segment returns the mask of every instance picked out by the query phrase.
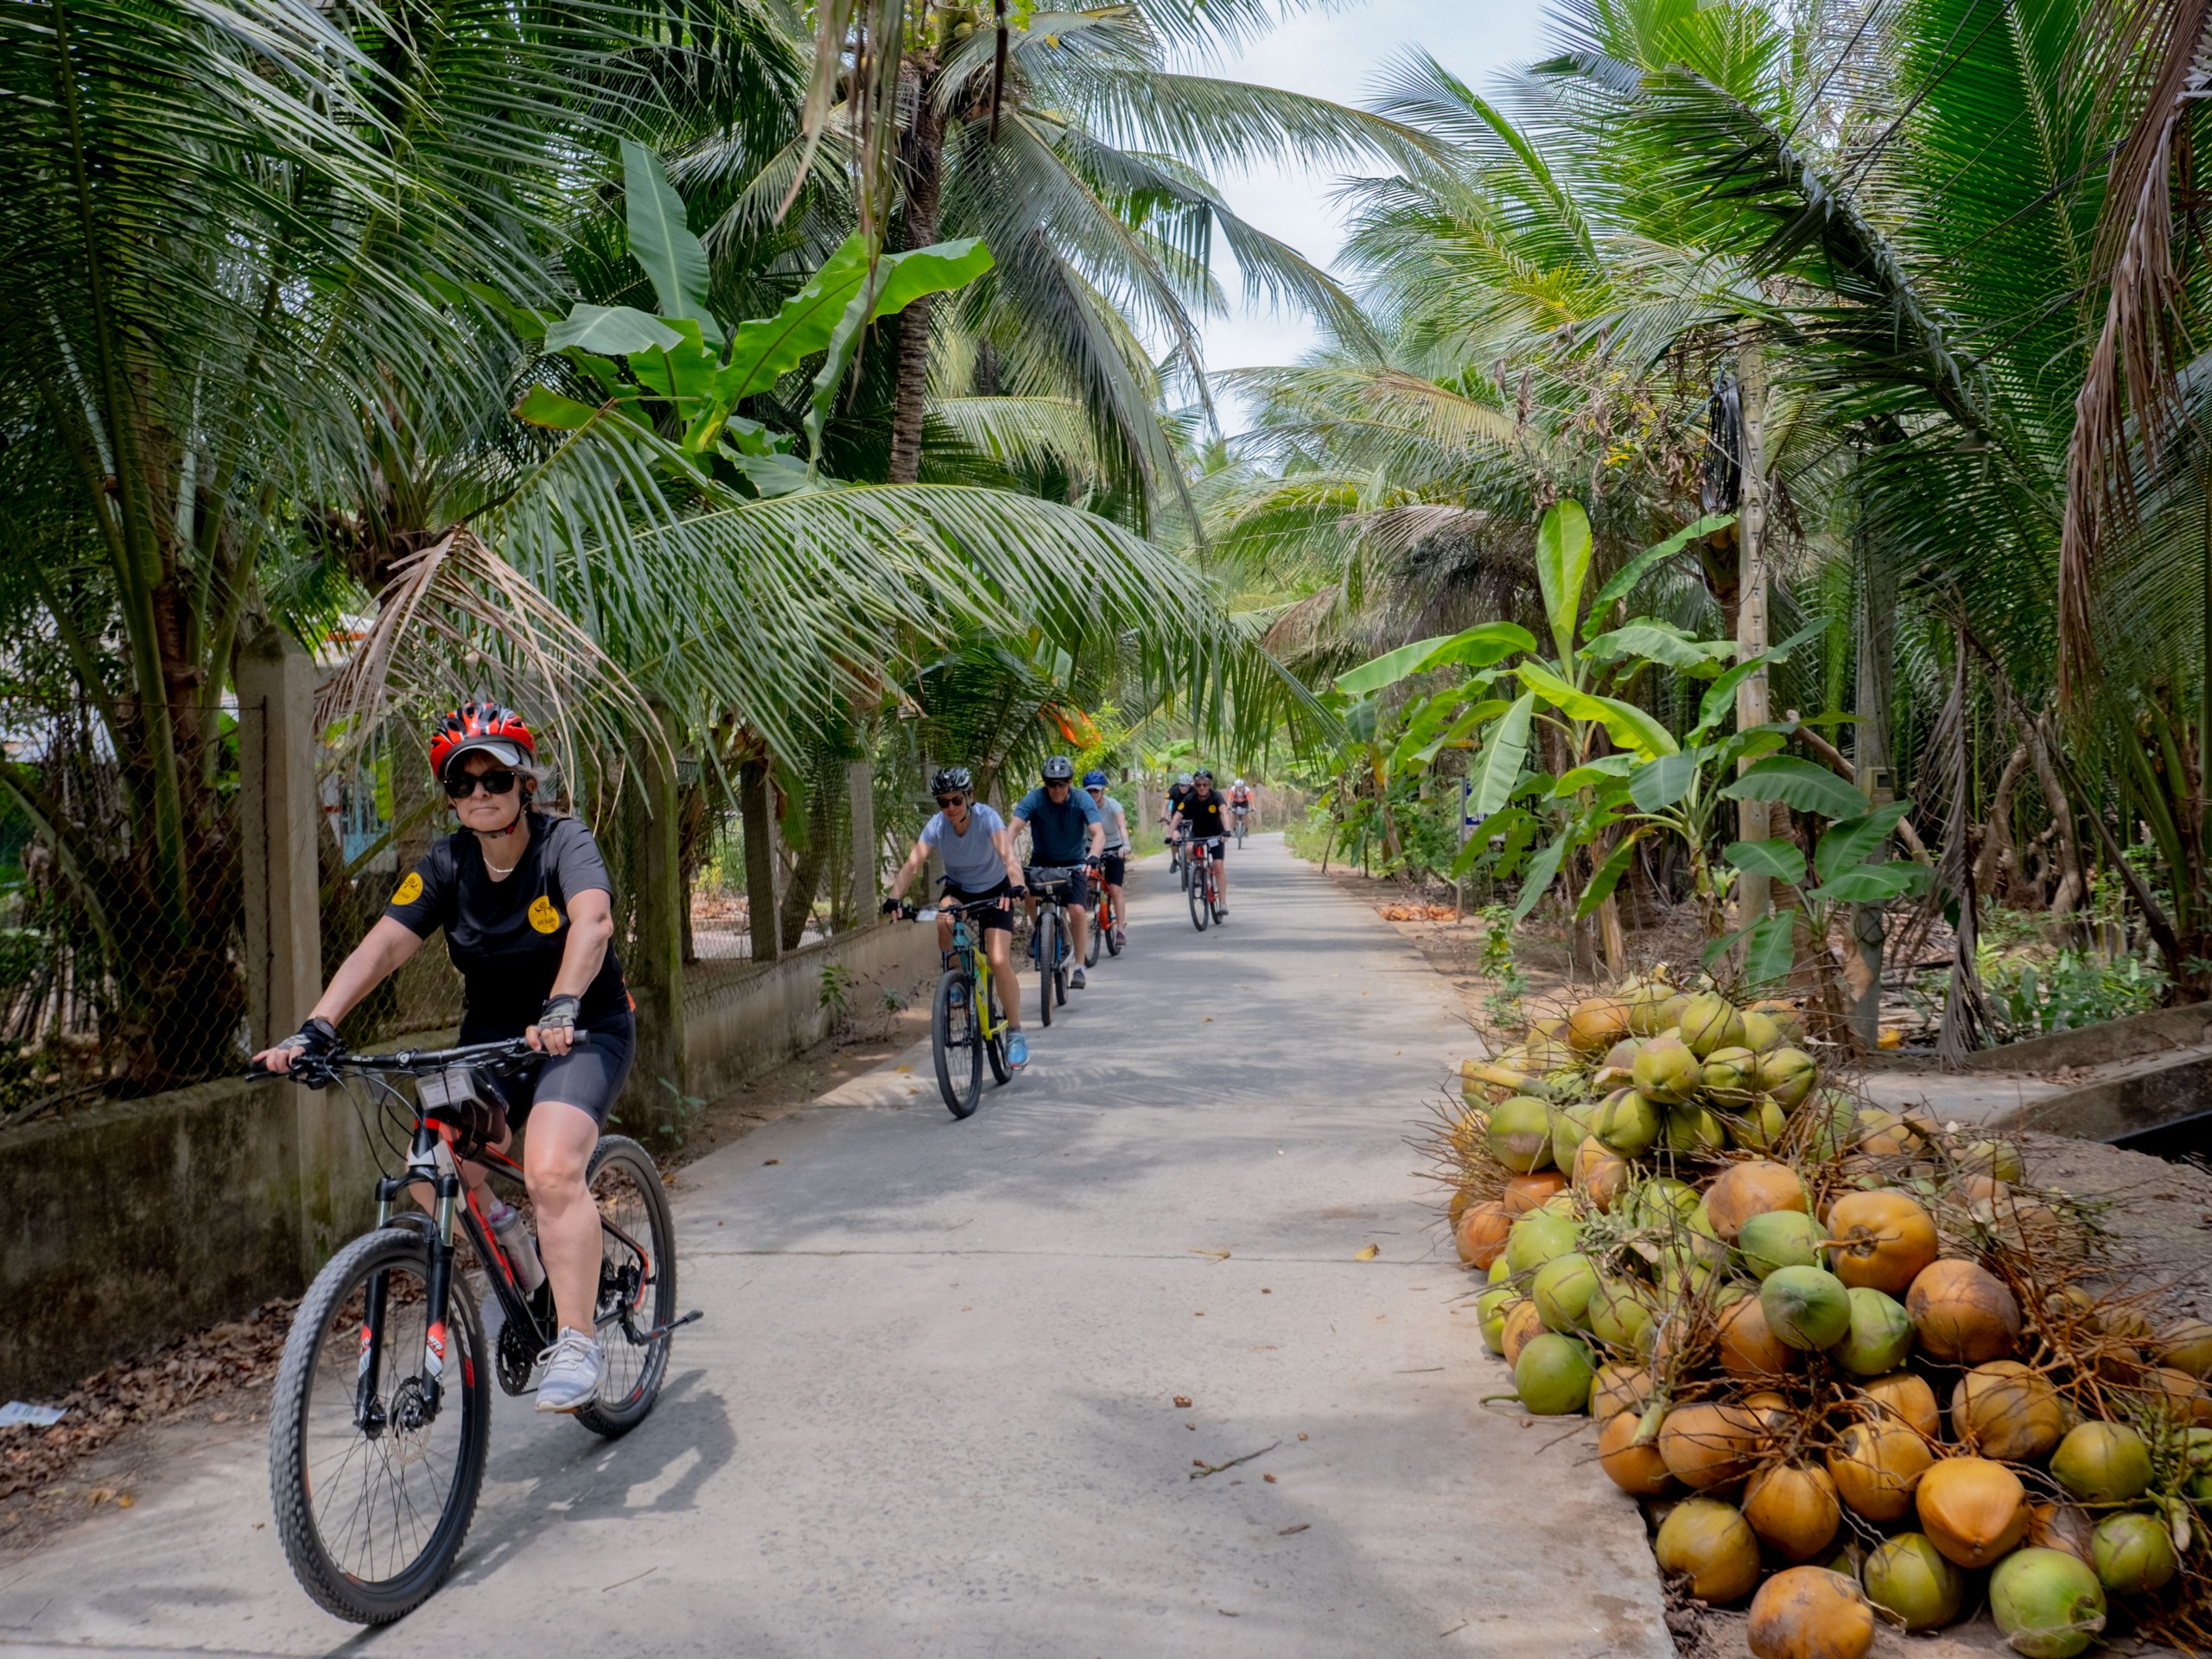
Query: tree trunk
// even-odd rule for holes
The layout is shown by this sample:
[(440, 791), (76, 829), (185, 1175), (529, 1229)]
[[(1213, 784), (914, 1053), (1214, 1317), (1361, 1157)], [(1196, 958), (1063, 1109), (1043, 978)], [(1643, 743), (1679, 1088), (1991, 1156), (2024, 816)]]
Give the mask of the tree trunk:
[(745, 855), (750, 945), (753, 959), (762, 962), (775, 960), (779, 954), (773, 841), (773, 818), (770, 805), (771, 788), (766, 759), (745, 761), (740, 768), (740, 800)]
[(1986, 836), (1975, 866), (1976, 891), (1985, 898), (2006, 896), (2018, 872), (2018, 856), (2012, 835), (2011, 822), (2017, 787), (2031, 764), (2027, 744), (2017, 745), (2003, 768), (1987, 814)]
[[(914, 120), (901, 141), (900, 172), (906, 199), (903, 225), (905, 249), (912, 250), (936, 241), (942, 188), (944, 118), (932, 99), (936, 65), (933, 56), (925, 54), (911, 59), (919, 71), (919, 92)], [(932, 297), (925, 295), (912, 302), (899, 316), (897, 369), (888, 474), (891, 483), (913, 483), (918, 477), (926, 398)]]
[(781, 950), (787, 953), (799, 947), (830, 858), (835, 824), (830, 799), (816, 779), (810, 782), (805, 845), (800, 849), (792, 875), (782, 899), (779, 924)]
[(2057, 834), (2056, 840), (2061, 876), (2049, 907), (2053, 917), (2067, 917), (2082, 906), (2088, 894), (2072, 808), (2053, 769), (2049, 751), (2051, 733), (2046, 721), (2038, 721), (2030, 737), (2033, 764)]
[[(1765, 525), (1767, 499), (1764, 438), (1765, 376), (1762, 346), (1753, 341), (1739, 349), (1738, 373), (1741, 410), (1740, 476), (1741, 492), (1738, 512), (1738, 597), (1735, 632), (1739, 663), (1766, 651), (1768, 642)], [(1740, 732), (1768, 722), (1770, 717), (1768, 679), (1764, 669), (1742, 681), (1736, 691), (1737, 727)], [(1770, 912), (1771, 903), (1769, 877), (1746, 873), (1737, 877), (1738, 926), (1748, 925)], [(1767, 810), (1764, 802), (1738, 802), (1739, 836), (1749, 842), (1767, 838)]]

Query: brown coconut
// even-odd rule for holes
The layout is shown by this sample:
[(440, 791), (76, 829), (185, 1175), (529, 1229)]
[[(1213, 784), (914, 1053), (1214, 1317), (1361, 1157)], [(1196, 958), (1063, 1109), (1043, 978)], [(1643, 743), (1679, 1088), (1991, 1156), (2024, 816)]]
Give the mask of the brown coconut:
[(1501, 1333), (1502, 1354), (1509, 1369), (1516, 1364), (1522, 1349), (1530, 1339), (1546, 1332), (1541, 1314), (1533, 1300), (1525, 1300), (1517, 1303), (1507, 1315)]
[(1661, 1523), (1653, 1550), (1664, 1576), (1688, 1578), (1691, 1595), (1714, 1605), (1731, 1603), (1749, 1593), (1758, 1582), (1760, 1566), (1757, 1538), (1740, 1513), (1726, 1503), (1694, 1497), (1675, 1506)]
[(1939, 1363), (1970, 1366), (2011, 1356), (2018, 1347), (2022, 1327), (2019, 1308), (2010, 1290), (1985, 1268), (1971, 1262), (1945, 1258), (1931, 1264), (1913, 1280), (1905, 1300), (1921, 1351)]
[(1641, 1420), (1637, 1412), (1624, 1411), (1607, 1419), (1598, 1440), (1600, 1468), (1621, 1489), (1639, 1497), (1656, 1497), (1674, 1488), (1673, 1478), (1656, 1444), (1636, 1444)]
[(1630, 1035), (1630, 1010), (1627, 1002), (1617, 997), (1598, 996), (1579, 1002), (1568, 1014), (1566, 1024), (1566, 1038), (1572, 1047), (1580, 1053), (1594, 1057)]
[(2212, 1427), (2212, 1397), (2196, 1376), (2186, 1370), (2170, 1365), (2152, 1366), (2143, 1372), (2139, 1386), (2164, 1402), (2172, 1422), (2194, 1427)]
[(1654, 1384), (1649, 1371), (1643, 1368), (1606, 1363), (1600, 1366), (1592, 1379), (1591, 1416), (1603, 1424), (1619, 1413), (1641, 1412), (1648, 1402)]
[(1782, 1342), (1768, 1325), (1758, 1296), (1746, 1296), (1719, 1311), (1716, 1319), (1719, 1363), (1729, 1376), (1748, 1378), (1776, 1377), (1796, 1370), (1802, 1364), (1803, 1354)]
[(1455, 1247), (1462, 1262), (1486, 1271), (1503, 1251), (1513, 1218), (1502, 1203), (1493, 1200), (1470, 1205), (1459, 1217), (1454, 1230)]
[(1904, 1297), (1916, 1277), (1938, 1259), (1938, 1232), (1929, 1213), (1910, 1196), (1891, 1190), (1847, 1192), (1832, 1204), (1826, 1224), (1837, 1243), (1830, 1250), (1831, 1271), (1848, 1287), (1873, 1288), (1893, 1297)]
[(1742, 1507), (1745, 1517), (1766, 1547), (1793, 1562), (1807, 1562), (1824, 1554), (1840, 1525), (1840, 1507), (1833, 1478), (1822, 1467), (1784, 1462), (1764, 1466), (1749, 1479)]
[(1908, 1371), (1896, 1371), (1859, 1383), (1859, 1393), (1879, 1408), (1878, 1414), (1891, 1421), (1901, 1421), (1927, 1440), (1933, 1440), (1940, 1437), (1941, 1427), (1936, 1398), (1928, 1381)]
[(1924, 1472), (1916, 1491), (1916, 1507), (1924, 1532), (1942, 1554), (1959, 1566), (1974, 1569), (1988, 1566), (2018, 1545), (2030, 1523), (2025, 1491), (2018, 1478), (2003, 1465), (1982, 1457), (1961, 1457), (1942, 1459)]
[(1566, 1189), (1568, 1184), (1567, 1176), (1554, 1168), (1512, 1176), (1506, 1183), (1502, 1200), (1510, 1216), (1516, 1217), (1541, 1206)]
[(1583, 1140), (1574, 1159), (1573, 1185), (1584, 1193), (1600, 1211), (1608, 1211), (1626, 1189), (1631, 1173), (1628, 1161), (1592, 1135)]
[(1878, 1418), (1853, 1424), (1844, 1431), (1827, 1454), (1826, 1464), (1843, 1504), (1865, 1519), (1885, 1523), (1902, 1518), (1912, 1510), (1914, 1490), (1934, 1459), (1925, 1440), (1900, 1422)]
[(2201, 1380), (2212, 1375), (2212, 1325), (2198, 1319), (2183, 1319), (2169, 1325), (2158, 1332), (2152, 1344), (2152, 1351), (2158, 1363), (2181, 1370)]
[(1656, 1442), (1670, 1471), (1685, 1484), (1701, 1491), (1720, 1491), (1743, 1480), (1755, 1465), (1764, 1439), (1761, 1420), (1739, 1407), (1701, 1402), (1676, 1407), (1667, 1414)]
[(1865, 1659), (1873, 1643), (1876, 1616), (1856, 1580), (1825, 1567), (1799, 1565), (1777, 1573), (1763, 1585), (1751, 1603), (1745, 1637), (1752, 1659)]
[(2094, 1564), (2093, 1542), (2094, 1522), (2087, 1511), (2072, 1504), (2051, 1502), (2031, 1503), (2024, 1542), (2030, 1547), (2060, 1549), (2087, 1563)]
[(1809, 1203), (1802, 1183), (1796, 1171), (1785, 1165), (1764, 1160), (1751, 1160), (1731, 1165), (1713, 1183), (1704, 1198), (1707, 1215), (1715, 1234), (1732, 1245), (1744, 1224), (1756, 1215), (1777, 1211), (1809, 1211)]
[(2041, 1459), (2055, 1448), (2065, 1431), (2057, 1391), (2049, 1381), (2018, 1361), (1998, 1360), (1978, 1366), (1960, 1377), (1951, 1400), (1951, 1422), (1955, 1438), (1984, 1458), (2005, 1462), (2031, 1462)]

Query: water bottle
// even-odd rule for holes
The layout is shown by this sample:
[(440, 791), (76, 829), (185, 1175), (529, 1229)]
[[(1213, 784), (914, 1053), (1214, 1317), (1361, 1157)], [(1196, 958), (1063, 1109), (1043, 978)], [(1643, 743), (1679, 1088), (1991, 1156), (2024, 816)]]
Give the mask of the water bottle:
[(486, 1220), (525, 1296), (535, 1293), (545, 1276), (534, 1240), (518, 1210), (494, 1198), (486, 1212)]

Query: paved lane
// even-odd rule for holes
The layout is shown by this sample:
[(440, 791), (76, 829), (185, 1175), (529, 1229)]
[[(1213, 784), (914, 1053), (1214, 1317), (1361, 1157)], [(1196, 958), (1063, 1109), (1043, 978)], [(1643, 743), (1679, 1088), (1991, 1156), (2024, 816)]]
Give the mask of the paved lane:
[[(291, 1585), (271, 1530), (258, 1440), (213, 1449), (188, 1474), (0, 1573), (0, 1653), (95, 1646), (287, 1654), (491, 1655), (1323, 1656), (1474, 1653), (1548, 1658), (1670, 1653), (1639, 1523), (1571, 1441), (1534, 1457), (1549, 1433), (1479, 1408), (1478, 1395), (1505, 1385), (1467, 1314), (1446, 1311), (1463, 1287), (1403, 1135), (1465, 1043), (1449, 988), (1372, 912), (1340, 894), (1268, 836), (1232, 855), (1233, 922), (1200, 937), (1160, 861), (1134, 872), (1132, 943), (1033, 1044), (1031, 1068), (959, 1124), (938, 1103), (925, 1050), (690, 1167), (677, 1185), (685, 1303), (709, 1316), (678, 1338), (669, 1393), (644, 1428), (611, 1446), (500, 1402), (486, 1496), (463, 1562), (441, 1599), (401, 1627), (365, 1637), (317, 1614)], [(1263, 1456), (1203, 1479), (1193, 1470), (1265, 1449)]]

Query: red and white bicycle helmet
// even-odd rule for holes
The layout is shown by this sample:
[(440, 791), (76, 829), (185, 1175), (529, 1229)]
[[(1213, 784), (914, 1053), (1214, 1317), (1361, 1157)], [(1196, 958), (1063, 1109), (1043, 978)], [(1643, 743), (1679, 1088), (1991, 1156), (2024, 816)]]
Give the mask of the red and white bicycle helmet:
[(487, 753), (504, 766), (517, 766), (536, 759), (534, 737), (518, 715), (498, 703), (469, 702), (447, 713), (434, 725), (429, 742), (429, 760), (435, 777), (442, 782), (453, 764), (469, 753)]

